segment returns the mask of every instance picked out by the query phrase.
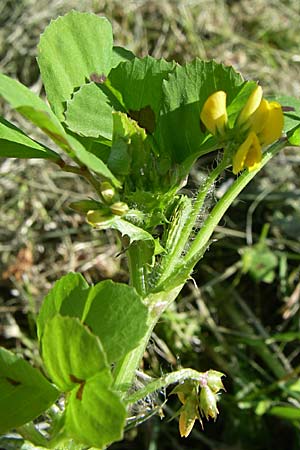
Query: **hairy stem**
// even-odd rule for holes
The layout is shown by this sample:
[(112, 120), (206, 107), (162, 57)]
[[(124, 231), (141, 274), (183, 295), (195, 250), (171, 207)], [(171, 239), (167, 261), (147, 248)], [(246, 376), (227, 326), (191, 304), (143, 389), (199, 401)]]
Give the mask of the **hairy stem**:
[(184, 251), (190, 239), (190, 237), (196, 224), (198, 216), (202, 209), (206, 198), (209, 192), (213, 186), (216, 180), (224, 170), (226, 166), (226, 161), (225, 163), (224, 158), (219, 165), (208, 175), (203, 184), (199, 190), (198, 194), (193, 204), (192, 210), (184, 226), (180, 232), (180, 236), (170, 254), (164, 259), (162, 273), (160, 278), (160, 282), (168, 278), (168, 277), (173, 271), (176, 266), (180, 263), (183, 251)]

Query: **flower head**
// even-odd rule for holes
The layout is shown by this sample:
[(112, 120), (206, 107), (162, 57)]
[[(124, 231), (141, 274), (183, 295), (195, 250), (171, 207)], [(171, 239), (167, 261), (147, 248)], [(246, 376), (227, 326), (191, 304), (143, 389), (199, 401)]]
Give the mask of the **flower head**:
[(208, 97), (202, 109), (200, 116), (201, 119), (206, 128), (213, 134), (224, 134), (226, 125), (228, 120), (227, 116), (226, 103), (226, 93), (223, 91), (217, 91)]
[[(255, 170), (260, 164), (262, 157), (262, 147), (269, 145), (281, 137), (284, 121), (282, 108), (280, 104), (276, 102), (270, 102), (263, 98), (263, 92), (261, 87), (257, 85), (248, 98), (244, 106), (241, 110), (233, 126), (233, 129), (229, 129), (226, 107), (226, 93), (223, 91), (217, 91), (209, 96), (203, 106), (200, 116), (203, 123), (210, 132), (215, 135), (222, 135), (222, 140), (226, 140), (237, 143), (238, 150), (232, 155), (233, 173), (236, 174), (247, 167), (250, 170)], [(232, 140), (233, 132), (235, 132), (234, 142)]]

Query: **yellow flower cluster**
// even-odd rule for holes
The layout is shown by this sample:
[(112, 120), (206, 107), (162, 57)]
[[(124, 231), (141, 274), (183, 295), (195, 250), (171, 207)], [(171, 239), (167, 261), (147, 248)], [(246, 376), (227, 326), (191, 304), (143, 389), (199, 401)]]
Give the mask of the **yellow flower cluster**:
[[(233, 168), (233, 173), (236, 174), (245, 168), (250, 170), (254, 170), (259, 166), (262, 156), (262, 147), (269, 145), (281, 137), (282, 133), (284, 120), (281, 105), (276, 102), (269, 102), (263, 98), (263, 92), (261, 87), (257, 86), (251, 94), (233, 126), (245, 138), (233, 156), (232, 160)], [(226, 106), (226, 93), (223, 91), (217, 91), (208, 97), (202, 109), (200, 116), (201, 120), (209, 132), (215, 135), (225, 136), (228, 128), (228, 120)]]

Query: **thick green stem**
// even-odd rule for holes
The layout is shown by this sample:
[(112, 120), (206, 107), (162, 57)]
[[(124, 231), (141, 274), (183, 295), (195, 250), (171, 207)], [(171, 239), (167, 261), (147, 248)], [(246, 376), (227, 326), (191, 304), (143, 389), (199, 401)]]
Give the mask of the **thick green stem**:
[(137, 370), (142, 359), (150, 338), (153, 329), (164, 311), (177, 297), (182, 287), (183, 286), (177, 286), (176, 288), (168, 292), (161, 292), (157, 294), (152, 294), (145, 298), (145, 303), (149, 308), (148, 331), (140, 342), (138, 346), (117, 363), (114, 370), (114, 381), (115, 389), (119, 390), (125, 393), (132, 384)]
[(130, 285), (134, 287), (139, 294), (143, 297), (145, 297), (147, 293), (148, 275), (148, 269), (151, 262), (152, 253), (149, 251), (149, 247), (147, 241), (140, 241), (138, 242), (133, 242), (129, 247), (127, 251), (128, 262), (130, 278)]

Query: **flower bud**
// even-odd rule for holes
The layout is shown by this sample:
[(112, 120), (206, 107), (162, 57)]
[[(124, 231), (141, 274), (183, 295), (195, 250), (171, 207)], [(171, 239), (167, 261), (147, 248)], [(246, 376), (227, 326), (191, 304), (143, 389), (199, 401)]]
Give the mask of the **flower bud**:
[(208, 97), (202, 109), (200, 116), (201, 119), (206, 128), (214, 135), (219, 133), (220, 135), (224, 134), (226, 125), (228, 120), (227, 116), (226, 103), (226, 93), (223, 91), (217, 91)]
[(183, 437), (188, 437), (193, 428), (195, 421), (197, 418), (197, 416), (193, 410), (190, 411), (185, 407), (184, 406), (180, 414), (179, 421), (179, 428), (180, 436)]
[(105, 181), (100, 184), (100, 188), (101, 194), (105, 202), (109, 204), (111, 203), (116, 194), (116, 192), (114, 188), (108, 181)]
[(208, 386), (206, 386), (201, 389), (200, 396), (200, 405), (199, 405), (201, 412), (206, 418), (208, 420), (210, 416), (211, 418), (215, 420), (219, 412), (217, 408), (217, 404), (216, 395)]
[(237, 125), (241, 126), (242, 125), (246, 123), (251, 117), (254, 112), (259, 108), (262, 98), (263, 92), (261, 87), (260, 86), (256, 86), (256, 87), (252, 92), (249, 97), (246, 103), (240, 113), (237, 120)]
[(125, 214), (129, 211), (129, 209), (128, 205), (124, 202), (117, 202), (110, 206), (110, 209), (113, 214), (121, 216)]
[(207, 384), (211, 391), (216, 394), (217, 393), (222, 389), (225, 390), (224, 386), (221, 379), (224, 375), (224, 374), (218, 371), (213, 370), (209, 370), (207, 373)]

